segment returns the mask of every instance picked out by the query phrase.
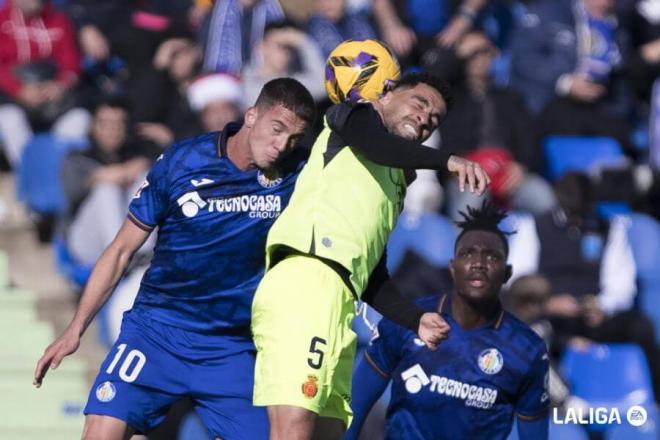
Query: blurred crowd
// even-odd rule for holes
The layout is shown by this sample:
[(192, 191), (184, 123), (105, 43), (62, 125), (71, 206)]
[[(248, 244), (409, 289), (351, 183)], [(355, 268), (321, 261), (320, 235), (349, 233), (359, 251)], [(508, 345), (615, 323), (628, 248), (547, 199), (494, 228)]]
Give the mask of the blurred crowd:
[[(324, 87), (325, 58), (344, 39), (380, 38), (398, 55), (403, 71), (424, 70), (442, 77), (453, 86), (454, 105), (428, 146), (446, 149), (479, 162), (493, 178), (489, 198), (519, 214), (512, 226), (511, 253), (515, 276), (507, 300), (522, 319), (538, 325), (557, 354), (568, 344), (576, 346), (594, 341), (636, 343), (644, 349), (660, 397), (660, 360), (653, 322), (638, 310), (639, 279), (627, 232), (630, 224), (616, 214), (641, 212), (660, 220), (660, 0), (314, 0), (51, 0), (0, 0), (0, 153), (3, 170), (17, 175), (19, 195), (31, 211), (42, 241), (56, 240), (75, 264), (92, 265), (119, 228), (131, 196), (152, 163), (170, 143), (199, 133), (222, 129), (228, 122), (240, 119), (267, 80), (288, 75), (300, 80), (316, 99), (320, 112), (329, 106)], [(414, 215), (440, 215), (457, 220), (465, 207), (479, 202), (472, 193), (462, 193), (446, 176), (423, 171), (408, 192), (405, 210)], [(548, 139), (610, 139), (620, 155), (614, 164), (561, 175), (549, 172)], [(418, 281), (431, 275), (442, 286), (442, 267), (409, 252), (416, 264), (402, 263), (396, 274), (412, 296), (430, 294)]]

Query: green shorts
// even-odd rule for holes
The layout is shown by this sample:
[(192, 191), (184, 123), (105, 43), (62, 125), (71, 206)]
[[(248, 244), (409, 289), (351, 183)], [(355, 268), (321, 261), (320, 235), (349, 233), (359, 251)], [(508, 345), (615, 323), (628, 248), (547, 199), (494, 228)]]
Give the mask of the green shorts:
[(289, 405), (307, 409), (321, 416), (341, 419), (348, 426), (352, 417), (350, 403), (352, 370), (356, 345), (356, 336), (350, 327), (356, 310), (351, 292), (336, 272), (318, 259), (308, 256), (297, 255), (286, 258), (266, 273), (256, 292), (252, 308), (252, 330), (257, 351), (253, 404), (258, 406)]

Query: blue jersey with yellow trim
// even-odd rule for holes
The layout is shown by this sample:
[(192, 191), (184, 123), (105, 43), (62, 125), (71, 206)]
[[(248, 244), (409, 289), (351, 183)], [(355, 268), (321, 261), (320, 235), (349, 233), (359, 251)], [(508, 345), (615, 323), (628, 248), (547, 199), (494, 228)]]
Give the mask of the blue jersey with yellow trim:
[(267, 174), (258, 169), (240, 171), (226, 155), (227, 138), (240, 130), (240, 125), (230, 124), (221, 132), (209, 133), (177, 143), (166, 150), (156, 162), (129, 206), (129, 218), (139, 227), (149, 230), (158, 227), (158, 236), (151, 265), (144, 276), (133, 308), (152, 319), (177, 327), (193, 331), (224, 334), (249, 335), (250, 312), (253, 295), (264, 271), (266, 237), (270, 227), (289, 201), (298, 174), (304, 164), (305, 154), (300, 151), (293, 152), (280, 163), (275, 171)]
[(464, 331), (451, 316), (450, 298), (434, 296), (420, 300), (419, 305), (426, 311), (439, 311), (451, 327), (448, 339), (440, 343), (436, 352), (428, 350), (414, 333), (384, 319), (379, 324), (379, 335), (368, 349), (364, 357), (379, 374), (392, 377), (392, 396), (387, 412), (387, 439), (505, 439), (511, 431), (514, 413), (523, 418), (533, 418), (545, 415), (549, 404), (547, 389), (549, 362), (544, 342), (525, 324), (503, 310), (494, 322), (474, 330)]

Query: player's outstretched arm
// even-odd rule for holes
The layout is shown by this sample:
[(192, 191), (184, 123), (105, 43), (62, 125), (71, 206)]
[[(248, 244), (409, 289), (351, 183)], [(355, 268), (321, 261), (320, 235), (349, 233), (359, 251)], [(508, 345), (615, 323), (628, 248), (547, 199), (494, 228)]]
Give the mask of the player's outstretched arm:
[(449, 153), (422, 145), (419, 141), (408, 140), (388, 132), (383, 125), (377, 112), (368, 104), (345, 103), (331, 107), (326, 115), (329, 126), (336, 133), (352, 148), (362, 153), (367, 159), (380, 165), (408, 169), (433, 169), (443, 171), (447, 170), (458, 177), (460, 190), (463, 191), (466, 183), (472, 192), (482, 193), (490, 183), (490, 179), (486, 173), (479, 164)]
[(347, 440), (354, 440), (358, 439), (361, 429), (370, 411), (373, 406), (383, 393), (389, 382), (389, 378), (385, 377), (374, 369), (374, 368), (368, 361), (366, 353), (365, 356), (360, 362), (354, 372), (352, 382), (351, 405), (354, 415), (350, 428), (342, 439)]
[(48, 346), (36, 366), (33, 385), (40, 387), (43, 379), (49, 368), (56, 369), (64, 357), (73, 353), (78, 349), (81, 337), (98, 311), (107, 300), (126, 269), (133, 255), (142, 246), (150, 233), (138, 227), (130, 220), (126, 220), (114, 240), (104, 251), (97, 262), (93, 270), (86, 286), (74, 317), (61, 336)]

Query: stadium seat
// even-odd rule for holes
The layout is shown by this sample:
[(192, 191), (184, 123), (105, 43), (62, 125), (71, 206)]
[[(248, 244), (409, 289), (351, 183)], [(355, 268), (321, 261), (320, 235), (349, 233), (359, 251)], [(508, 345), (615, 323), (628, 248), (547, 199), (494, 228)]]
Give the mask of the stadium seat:
[(390, 272), (394, 272), (402, 260), (407, 249), (412, 250), (435, 266), (447, 266), (453, 254), (453, 246), (456, 235), (456, 230), (453, 224), (446, 218), (438, 214), (429, 213), (417, 215), (404, 212), (400, 217), (387, 245), (387, 265)]
[[(654, 404), (654, 397), (648, 364), (640, 347), (630, 344), (594, 344), (585, 351), (580, 351), (570, 348), (566, 350), (561, 362), (561, 367), (563, 375), (571, 389), (571, 394), (583, 400), (591, 407), (618, 408), (624, 417), (628, 407), (635, 405), (649, 406)], [(589, 431), (603, 431), (607, 429), (607, 425), (589, 425)]]
[(580, 171), (588, 173), (601, 167), (608, 167), (617, 168), (628, 163), (618, 142), (612, 138), (600, 137), (554, 136), (549, 136), (544, 141), (544, 149), (546, 164), (546, 174), (550, 181), (554, 181), (569, 171)]
[(80, 288), (84, 287), (91, 273), (93, 266), (79, 263), (68, 250), (65, 240), (62, 236), (56, 236), (53, 240), (53, 249), (55, 257), (56, 266), (59, 272), (63, 275), (70, 281)]
[(61, 139), (51, 134), (36, 134), (25, 146), (17, 172), (17, 190), (19, 200), (24, 201), (29, 209), (40, 214), (55, 214), (62, 213), (66, 208), (66, 200), (60, 182), (60, 169), (62, 160), (70, 150), (83, 148), (83, 144)]

